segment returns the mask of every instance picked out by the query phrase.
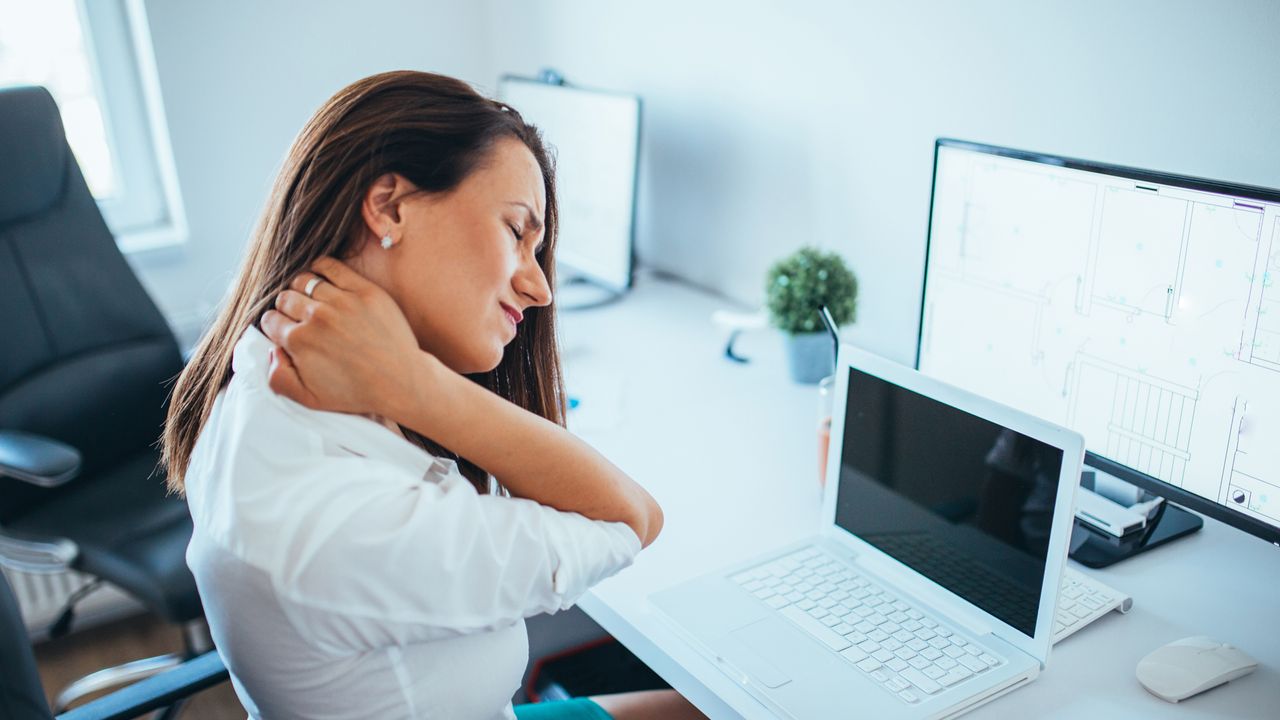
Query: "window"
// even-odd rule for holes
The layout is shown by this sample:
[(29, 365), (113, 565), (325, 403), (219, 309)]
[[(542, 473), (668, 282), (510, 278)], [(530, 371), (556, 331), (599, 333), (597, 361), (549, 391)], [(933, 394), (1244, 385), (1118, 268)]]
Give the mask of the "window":
[(149, 35), (141, 0), (0, 0), (0, 85), (30, 84), (46, 86), (59, 104), (69, 143), (108, 224), (125, 252), (176, 243), (185, 240), (185, 226), (159, 95)]

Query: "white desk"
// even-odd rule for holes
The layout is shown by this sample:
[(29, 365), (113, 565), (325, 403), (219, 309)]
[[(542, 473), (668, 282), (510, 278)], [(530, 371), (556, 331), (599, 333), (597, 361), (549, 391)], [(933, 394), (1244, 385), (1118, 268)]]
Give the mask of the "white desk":
[[(816, 450), (817, 398), (815, 388), (790, 383), (779, 337), (771, 331), (745, 335), (737, 348), (753, 361), (742, 366), (723, 359), (724, 333), (709, 322), (710, 313), (729, 304), (675, 283), (642, 277), (630, 297), (610, 307), (560, 315), (569, 391), (582, 401), (569, 420), (572, 428), (644, 485), (663, 506), (666, 522), (662, 535), (628, 570), (596, 587), (579, 606), (712, 718), (772, 718), (768, 710), (673, 634), (648, 603), (648, 594), (813, 532), (820, 511)], [(1055, 647), (1046, 672), (1034, 683), (973, 712), (971, 717), (1111, 718), (1118, 717), (1241, 718), (1280, 717), (1280, 549), (1208, 518), (1201, 532), (1099, 572), (1104, 581), (1133, 595), (1136, 604), (1128, 615), (1111, 614)], [(1254, 674), (1174, 706), (1152, 697), (1134, 679), (1134, 666), (1143, 655), (1165, 642), (1202, 633), (1239, 646), (1262, 663)]]

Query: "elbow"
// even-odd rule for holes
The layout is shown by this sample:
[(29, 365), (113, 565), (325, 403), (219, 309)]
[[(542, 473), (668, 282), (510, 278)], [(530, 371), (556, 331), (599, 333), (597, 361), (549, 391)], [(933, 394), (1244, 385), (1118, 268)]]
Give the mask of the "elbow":
[(664, 517), (661, 507), (652, 498), (648, 496), (646, 506), (633, 527), (640, 540), (642, 549), (648, 547), (655, 540), (662, 530), (664, 522)]

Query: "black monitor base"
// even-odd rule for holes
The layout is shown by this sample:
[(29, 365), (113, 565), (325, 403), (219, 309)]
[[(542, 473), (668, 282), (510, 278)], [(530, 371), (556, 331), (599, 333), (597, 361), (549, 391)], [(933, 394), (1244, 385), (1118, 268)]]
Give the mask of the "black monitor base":
[(1165, 501), (1156, 517), (1151, 520), (1143, 530), (1122, 539), (1095, 529), (1077, 518), (1073, 532), (1071, 558), (1088, 567), (1099, 568), (1108, 566), (1198, 530), (1205, 524), (1201, 517)]
[(588, 278), (576, 276), (562, 279), (558, 281), (555, 299), (557, 308), (562, 311), (577, 311), (594, 309), (608, 305), (621, 299), (624, 293), (616, 289), (604, 286)]

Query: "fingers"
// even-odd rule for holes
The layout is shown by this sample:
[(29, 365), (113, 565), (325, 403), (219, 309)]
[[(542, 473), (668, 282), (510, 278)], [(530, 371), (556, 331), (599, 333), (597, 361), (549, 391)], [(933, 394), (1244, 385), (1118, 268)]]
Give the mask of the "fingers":
[(299, 324), (277, 310), (269, 310), (264, 313), (259, 322), (262, 332), (276, 345), (283, 348), (289, 348), (289, 333)]
[(313, 262), (310, 268), (315, 272), (331, 282), (339, 289), (354, 292), (364, 289), (370, 282), (346, 264), (332, 257), (324, 256)]
[(295, 322), (299, 322), (312, 317), (320, 303), (295, 290), (287, 290), (276, 296), (275, 309)]
[(272, 391), (310, 408), (317, 408), (317, 401), (313, 394), (306, 388), (297, 370), (287, 352), (278, 347), (272, 350), (269, 367), (268, 384)]

